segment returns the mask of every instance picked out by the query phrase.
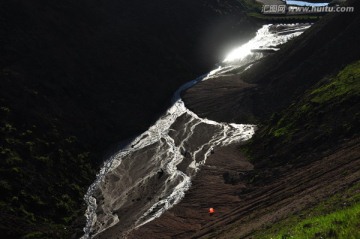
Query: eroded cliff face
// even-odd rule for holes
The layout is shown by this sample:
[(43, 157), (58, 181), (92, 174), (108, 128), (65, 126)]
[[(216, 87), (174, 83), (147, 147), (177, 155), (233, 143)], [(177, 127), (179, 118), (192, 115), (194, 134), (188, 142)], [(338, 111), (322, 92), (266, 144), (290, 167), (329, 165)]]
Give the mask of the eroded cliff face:
[[(116, 143), (145, 130), (170, 102), (170, 96), (178, 86), (211, 68), (233, 42), (250, 38), (255, 31), (254, 26), (244, 15), (242, 6), (236, 0), (218, 1), (159, 1), (86, 0), (74, 1), (46, 1), (42, 0), (28, 1), (21, 0), (11, 1), (6, 0), (1, 2), (0, 13), (0, 77), (2, 85), (0, 89), (1, 123), (1, 200), (1, 234), (13, 238), (29, 234), (39, 237), (69, 237), (74, 231), (69, 225), (85, 211), (80, 206), (87, 187), (95, 178), (95, 167), (100, 164), (105, 150)], [(85, 223), (79, 222), (78, 229)]]

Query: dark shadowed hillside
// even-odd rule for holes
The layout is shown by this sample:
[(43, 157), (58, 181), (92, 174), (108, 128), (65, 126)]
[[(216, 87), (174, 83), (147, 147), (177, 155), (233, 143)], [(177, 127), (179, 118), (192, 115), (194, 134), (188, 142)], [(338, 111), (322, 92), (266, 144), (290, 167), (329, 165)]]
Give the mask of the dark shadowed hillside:
[(85, 222), (74, 223), (84, 212), (82, 198), (88, 185), (94, 180), (95, 174), (105, 152), (109, 147), (146, 129), (169, 103), (170, 96), (177, 87), (201, 73), (208, 71), (221, 58), (233, 43), (246, 40), (254, 34), (254, 24), (244, 17), (242, 5), (236, 0), (216, 1), (190, 0), (172, 1), (121, 1), (110, 0), (48, 1), (5, 0), (0, 3), (0, 122), (1, 145), (0, 202), (0, 232), (8, 238), (41, 238), (69, 238), (76, 228), (81, 228)]

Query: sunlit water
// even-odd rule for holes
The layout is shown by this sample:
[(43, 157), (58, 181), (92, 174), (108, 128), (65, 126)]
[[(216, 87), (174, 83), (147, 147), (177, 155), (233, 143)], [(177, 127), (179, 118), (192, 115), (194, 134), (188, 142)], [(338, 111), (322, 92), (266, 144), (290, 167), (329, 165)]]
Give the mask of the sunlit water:
[(278, 50), (276, 46), (280, 45), (298, 36), (305, 30), (311, 26), (310, 24), (298, 24), (274, 25), (268, 24), (270, 25), (265, 25), (257, 32), (255, 37), (245, 44), (235, 49), (228, 54), (224, 60), (225, 63), (234, 62), (238, 61), (240, 63), (244, 64), (259, 59), (263, 56), (261, 53), (252, 53), (251, 50), (265, 48)]
[(180, 93), (194, 85), (200, 81), (209, 80), (215, 75), (220, 75), (236, 66), (243, 65), (262, 57), (263, 53), (252, 53), (250, 49), (265, 47), (275, 47), (302, 33), (309, 25), (264, 25), (257, 33), (256, 37), (244, 45), (232, 51), (225, 60), (226, 65), (214, 70), (208, 74), (187, 83), (178, 89), (172, 100), (173, 104), (161, 118), (150, 128), (112, 156), (106, 161), (97, 176), (96, 180), (89, 188), (85, 196), (85, 200), (88, 206), (86, 213), (87, 223), (84, 229), (85, 234), (82, 238), (91, 238), (116, 225), (121, 225), (119, 237), (126, 238), (129, 232), (153, 220), (180, 201), (191, 186), (191, 180), (206, 162), (209, 155), (219, 147), (225, 146), (233, 143), (246, 141), (251, 138), (255, 131), (255, 125), (223, 123), (201, 118), (186, 108), (180, 97)]

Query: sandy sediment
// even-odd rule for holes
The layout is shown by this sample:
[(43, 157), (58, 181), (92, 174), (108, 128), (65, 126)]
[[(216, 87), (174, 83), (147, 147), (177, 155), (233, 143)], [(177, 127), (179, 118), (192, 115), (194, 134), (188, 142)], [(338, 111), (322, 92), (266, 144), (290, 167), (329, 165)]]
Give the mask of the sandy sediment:
[[(239, 150), (240, 144), (235, 144), (220, 148), (211, 154), (200, 170), (192, 180), (192, 185), (182, 201), (166, 212), (160, 217), (131, 232), (127, 237), (133, 239), (176, 238), (250, 238), (252, 233), (280, 220), (287, 216), (312, 206), (332, 195), (345, 189), (351, 184), (360, 180), (360, 139), (356, 138), (345, 142), (314, 160), (309, 161), (305, 158), (301, 165), (283, 165), (275, 169), (262, 171), (254, 170), (254, 167)], [(247, 91), (256, 89), (256, 86), (240, 81), (235, 75), (229, 75), (202, 82), (187, 91), (183, 96), (186, 105), (202, 117), (206, 116), (219, 121), (231, 115), (235, 120), (237, 112), (242, 109), (239, 102), (229, 102), (228, 100), (236, 98), (228, 95), (235, 94), (246, 94)], [(121, 238), (121, 223), (101, 234), (101, 238)], [(215, 210), (214, 215), (210, 216), (208, 210), (212, 206)], [(254, 184), (252, 179), (258, 176), (263, 177)], [(221, 115), (222, 109), (225, 115)]]
[(200, 117), (205, 118), (209, 118), (216, 121), (221, 122), (245, 123), (254, 124), (253, 120), (254, 103), (249, 95), (256, 89), (256, 84), (250, 84), (241, 80), (239, 75), (235, 74), (228, 74), (226, 75), (216, 76), (208, 80), (202, 82), (194, 86), (187, 90), (182, 94), (182, 98), (185, 103), (186, 107), (196, 113)]
[[(133, 232), (128, 238), (200, 238), (204, 236), (208, 238), (247, 238), (254, 232), (280, 220), (288, 215), (298, 212), (320, 202), (331, 195), (345, 189), (351, 184), (360, 180), (360, 150), (359, 139), (354, 139), (341, 145), (336, 151), (316, 161), (300, 167), (289, 165), (277, 169), (277, 175), (270, 176), (261, 185), (253, 185), (246, 183), (249, 179), (241, 180), (243, 174), (250, 171), (253, 167), (240, 152), (235, 145), (222, 148), (211, 156), (207, 163), (193, 181), (193, 186), (182, 201), (159, 218)], [(227, 171), (234, 176), (238, 175), (240, 180), (234, 184), (225, 184), (224, 175)], [(208, 207), (214, 207), (216, 212), (212, 217), (208, 213)]]

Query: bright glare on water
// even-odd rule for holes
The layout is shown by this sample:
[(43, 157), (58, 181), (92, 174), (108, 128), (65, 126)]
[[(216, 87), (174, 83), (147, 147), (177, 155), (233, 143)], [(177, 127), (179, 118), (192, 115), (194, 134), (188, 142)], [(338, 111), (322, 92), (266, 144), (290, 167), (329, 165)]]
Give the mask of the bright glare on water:
[(286, 42), (292, 38), (299, 36), (303, 31), (311, 26), (310, 24), (304, 25), (294, 25), (296, 24), (288, 25), (283, 25), (282, 28), (275, 29), (273, 25), (269, 24), (270, 25), (265, 25), (261, 28), (257, 32), (255, 37), (248, 42), (241, 46), (235, 49), (228, 54), (224, 60), (224, 62), (228, 62), (241, 61), (250, 56), (254, 54), (250, 51), (253, 49), (266, 48), (273, 48)]

